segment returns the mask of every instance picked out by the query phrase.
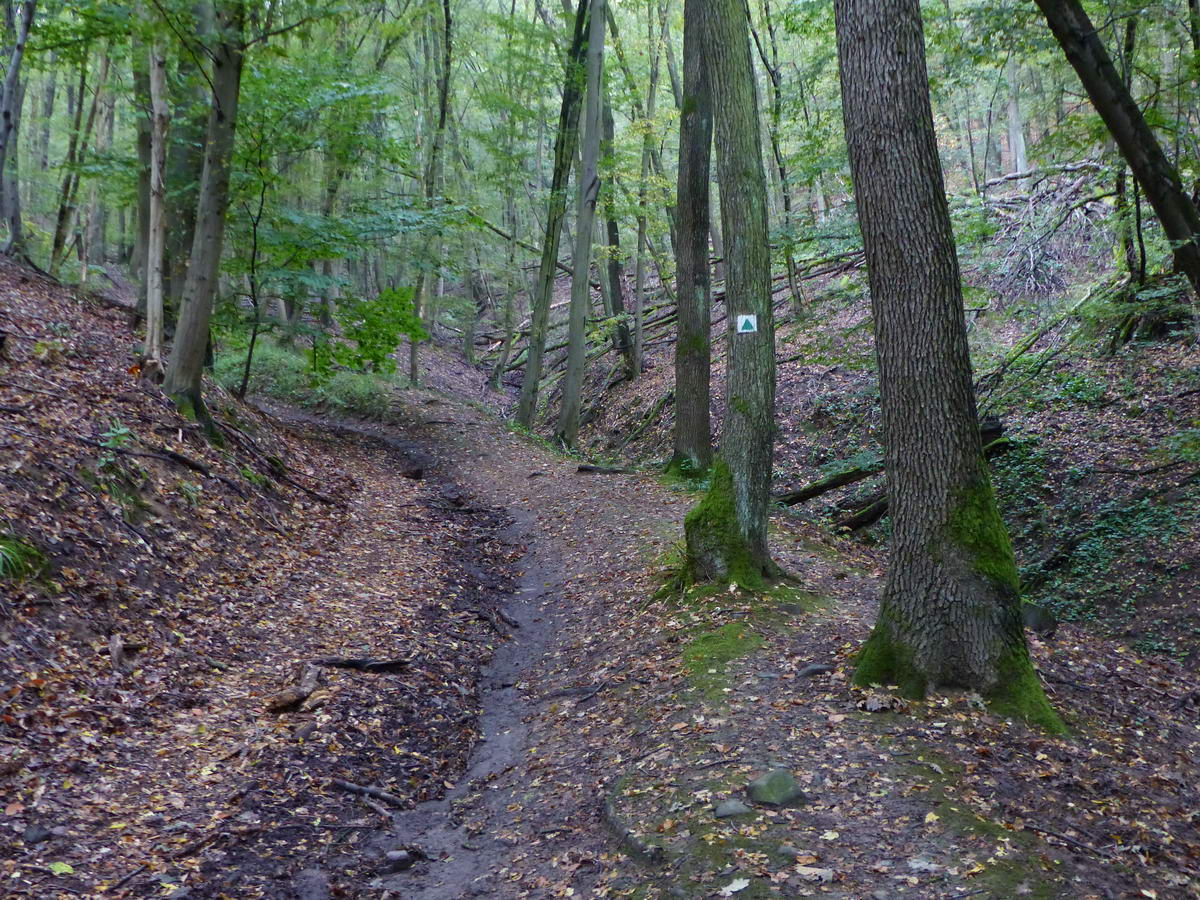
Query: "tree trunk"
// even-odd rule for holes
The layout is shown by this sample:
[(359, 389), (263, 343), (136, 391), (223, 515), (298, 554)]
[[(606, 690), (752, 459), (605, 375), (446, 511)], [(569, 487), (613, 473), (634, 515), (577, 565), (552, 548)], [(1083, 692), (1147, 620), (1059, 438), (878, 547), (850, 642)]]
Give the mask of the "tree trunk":
[(39, 136), (38, 155), (40, 170), (45, 171), (49, 166), (49, 150), (52, 120), (55, 104), (57, 84), (57, 66), (58, 56), (56, 51), (50, 55), (43, 96), (42, 107), (42, 124)]
[(995, 502), (977, 420), (957, 260), (930, 105), (919, 0), (835, 0), (835, 11), (845, 125), (858, 213), (865, 248), (875, 328), (887, 473), (893, 522), (889, 570), (876, 626), (859, 655), (855, 678), (858, 684), (898, 684), (907, 695), (922, 696), (928, 686), (979, 690), (1008, 712), (1053, 729), (1062, 729), (1033, 671), (1022, 629), (1018, 577), (1011, 545)]
[(1080, 79), (1094, 107), (1105, 123), (1155, 212), (1172, 247), (1175, 270), (1187, 276), (1195, 292), (1200, 292), (1200, 213), (1183, 188), (1178, 172), (1169, 160), (1114, 66), (1095, 28), (1078, 0), (1036, 0), (1057, 40)]
[(1006, 77), (1009, 89), (1006, 115), (1011, 169), (1014, 174), (1027, 171), (1026, 143), (1024, 133), (1024, 123), (1021, 112), (1019, 88), (1019, 68), (1015, 56), (1010, 55), (1006, 68)]
[(589, 8), (588, 0), (579, 0), (572, 43), (567, 58), (558, 131), (555, 140), (555, 158), (538, 279), (532, 300), (531, 321), (528, 351), (518, 405), (517, 422), (527, 428), (531, 427), (536, 413), (542, 366), (557, 259), (566, 204), (566, 186), (578, 139), (578, 124)]
[(776, 27), (772, 18), (769, 0), (762, 0), (762, 14), (763, 24), (767, 32), (770, 55), (757, 38), (755, 42), (768, 79), (771, 104), (768, 131), (774, 165), (778, 179), (785, 235), (783, 239), (785, 268), (793, 307), (793, 315), (799, 317), (803, 308), (803, 300), (799, 284), (793, 244), (794, 243), (791, 188), (786, 162), (783, 152), (780, 133), (781, 129), (783, 104), (782, 75)]
[(160, 43), (154, 41), (149, 52), (149, 85), (151, 101), (151, 149), (150, 204), (147, 250), (146, 307), (146, 336), (142, 366), (143, 377), (157, 382), (162, 374), (164, 303), (165, 204), (166, 200), (165, 173), (169, 112), (166, 100), (166, 61)]
[(728, 355), (727, 403), (720, 457), (713, 464), (709, 492), (686, 518), (687, 577), (696, 582), (734, 582), (754, 589), (777, 572), (769, 557), (767, 536), (774, 429), (775, 364), (766, 183), (759, 126), (759, 116), (744, 0), (688, 0), (685, 22), (694, 15), (701, 23), (702, 46), (711, 86), (717, 171), (720, 185), (723, 231), (728, 239), (726, 295)]
[(10, 146), (15, 146), (15, 137), (19, 127), (21, 106), (24, 96), (24, 91), (20, 81), (21, 66), (35, 11), (35, 0), (24, 0), (20, 14), (14, 24), (14, 41), (0, 95), (0, 195), (0, 208), (4, 212), (9, 224), (9, 235), (5, 249), (5, 253), (24, 252), (23, 238), (16, 178), (9, 179), (7, 160)]
[(683, 102), (681, 106), (677, 198), (679, 236), (676, 271), (678, 295), (678, 337), (675, 347), (676, 410), (673, 457), (669, 467), (683, 475), (704, 474), (712, 464), (710, 408), (711, 346), (711, 295), (709, 249), (710, 211), (710, 162), (712, 139), (712, 107), (709, 78), (702, 50), (700, 23), (693, 14), (684, 18), (684, 40)]
[[(19, 161), (19, 153), (12, 153), (7, 156), (7, 165), (3, 173), (3, 188), (0, 197), (0, 212), (8, 228), (8, 235), (3, 251), (6, 255), (21, 257), (27, 256), (27, 251), (20, 194)], [(14, 118), (10, 138), (14, 145), (19, 135), (20, 113), (25, 95), (25, 83), (18, 81), (16, 107), (17, 114)]]
[[(204, 97), (206, 84), (197, 64), (189, 53), (179, 54), (174, 82), (178, 90), (172, 98), (173, 110), (170, 147), (167, 157), (167, 193), (173, 201), (167, 211), (167, 268), (164, 280), (164, 304), (172, 310), (179, 310), (186, 281), (190, 251), (194, 240), (199, 187), (203, 171), (206, 122)], [(203, 35), (212, 31), (211, 8), (200, 2), (193, 11), (197, 31)], [(168, 326), (172, 316), (166, 315)]]
[(204, 422), (210, 422), (201, 392), (202, 371), (209, 340), (209, 326), (217, 289), (230, 187), (230, 169), (234, 146), (244, 54), (243, 35), (245, 8), (243, 0), (218, 0), (214, 7), (214, 37), (211, 74), (212, 96), (206, 132), (204, 164), (199, 192), (195, 232), (179, 318), (163, 389), (184, 413)]
[[(452, 57), (452, 21), (449, 0), (443, 0), (442, 5), (443, 14), (441, 59), (438, 82), (438, 100), (437, 123), (424, 177), (424, 196), (427, 209), (431, 209), (441, 181), (441, 167), (449, 105), (449, 93)], [(423, 296), (428, 280), (427, 274), (429, 250), (432, 245), (432, 239), (426, 239), (419, 260), (420, 265), (413, 296), (413, 308), (415, 320), (421, 321), (423, 312)], [(409, 381), (412, 386), (419, 385), (419, 348), (421, 339), (414, 335), (409, 340)], [(433, 336), (433, 321), (429, 328), (429, 335)], [(440, 248), (440, 234), (437, 241)]]
[(69, 233), (75, 225), (80, 177), (74, 167), (85, 157), (106, 82), (110, 64), (109, 54), (104, 53), (93, 90), (93, 94), (85, 124), (80, 128), (84, 89), (86, 85), (86, 63), (81, 65), (80, 89), (74, 119), (74, 129), (69, 143), (66, 171), (60, 192), (58, 211), (52, 245), (49, 268), (51, 275), (56, 275), (67, 253)]
[[(620, 245), (620, 232), (618, 223), (612, 209), (614, 192), (611, 186), (608, 191), (609, 201), (606, 208), (607, 278), (609, 286), (611, 311), (618, 319), (614, 337), (614, 346), (624, 359), (627, 372), (632, 377), (634, 371), (630, 330), (625, 316), (626, 310), (623, 270)], [(601, 149), (602, 156), (611, 158), (615, 136), (615, 124), (612, 109), (606, 93), (603, 111), (603, 145)]]
[(574, 448), (577, 444), (582, 388), (586, 359), (586, 322), (590, 298), (590, 269), (596, 204), (600, 185), (598, 168), (601, 133), (601, 81), (603, 69), (606, 0), (591, 0), (586, 57), (586, 105), (583, 124), (582, 159), (578, 189), (576, 240), (568, 330), (568, 354), (556, 437), (566, 448)]

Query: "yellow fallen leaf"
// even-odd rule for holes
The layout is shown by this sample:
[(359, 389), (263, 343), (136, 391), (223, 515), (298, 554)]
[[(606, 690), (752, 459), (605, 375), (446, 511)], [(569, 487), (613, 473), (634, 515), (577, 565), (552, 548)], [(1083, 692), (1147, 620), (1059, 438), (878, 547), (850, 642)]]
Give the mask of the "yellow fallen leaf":
[(924, 820), (926, 824), (930, 824), (934, 823), (938, 821), (940, 817), (936, 813), (931, 811), (932, 812), (927, 813)]

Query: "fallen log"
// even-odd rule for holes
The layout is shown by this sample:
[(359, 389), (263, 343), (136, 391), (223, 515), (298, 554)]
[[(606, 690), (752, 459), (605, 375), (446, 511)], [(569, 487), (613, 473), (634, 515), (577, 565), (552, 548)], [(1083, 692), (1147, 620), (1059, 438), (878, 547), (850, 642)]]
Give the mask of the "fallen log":
[[(877, 458), (867, 462), (839, 470), (800, 488), (776, 494), (774, 499), (781, 504), (791, 506), (819, 496), (835, 489), (853, 484), (883, 472), (884, 466), (882, 458)], [(1004, 426), (998, 417), (991, 416), (982, 420), (980, 424), (980, 435), (985, 448), (989, 448), (1001, 438), (1004, 432)], [(855, 504), (856, 508), (860, 508), (862, 504)]]
[[(861, 530), (874, 524), (888, 514), (889, 504), (886, 489), (876, 492), (856, 505), (853, 513), (835, 522), (835, 527), (853, 532)], [(1009, 447), (1011, 442), (1007, 438), (999, 437), (984, 446), (984, 458), (990, 459), (1005, 452)], [(981, 434), (986, 433), (981, 428)]]

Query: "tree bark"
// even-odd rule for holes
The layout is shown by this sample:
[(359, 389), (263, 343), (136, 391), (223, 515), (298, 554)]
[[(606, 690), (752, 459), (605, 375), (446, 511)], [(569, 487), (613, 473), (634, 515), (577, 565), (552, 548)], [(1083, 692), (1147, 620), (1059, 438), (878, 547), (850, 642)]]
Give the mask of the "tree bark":
[(566, 206), (566, 187), (578, 140), (578, 127), (589, 5), (588, 0), (579, 0), (575, 21), (572, 43), (568, 51), (558, 130), (555, 140), (555, 157), (538, 278), (532, 302), (530, 336), (525, 370), (518, 403), (517, 422), (524, 427), (531, 428), (536, 411), (558, 252)]
[[(605, 219), (607, 252), (606, 264), (612, 314), (618, 318), (614, 336), (614, 347), (624, 360), (627, 372), (632, 377), (634, 371), (630, 330), (625, 316), (626, 310), (623, 270), (620, 243), (620, 229), (612, 208), (614, 191), (610, 185)], [(615, 137), (615, 124), (611, 105), (606, 94), (603, 112), (603, 137), (602, 156), (611, 158)]]
[(591, 0), (586, 57), (586, 104), (583, 126), (582, 163), (578, 188), (576, 243), (568, 326), (568, 357), (556, 437), (566, 448), (574, 448), (577, 443), (586, 352), (586, 323), (590, 297), (590, 270), (595, 212), (600, 183), (598, 169), (601, 134), (601, 83), (603, 63), (606, 0)]
[(143, 377), (157, 381), (162, 373), (164, 305), (164, 256), (166, 232), (165, 217), (166, 190), (165, 185), (166, 154), (169, 112), (166, 100), (166, 61), (160, 43), (153, 41), (149, 53), (149, 83), (151, 102), (151, 151), (150, 202), (147, 249), (146, 308), (146, 336), (142, 366)]
[[(427, 209), (431, 209), (441, 180), (442, 153), (445, 141), (446, 124), (449, 110), (449, 93), (452, 57), (452, 21), (449, 0), (442, 0), (442, 35), (443, 41), (438, 83), (437, 124), (424, 177), (424, 195)], [(419, 260), (420, 265), (413, 296), (413, 308), (415, 319), (420, 322), (423, 312), (423, 295), (429, 280), (427, 276), (428, 258), (432, 240), (426, 239)], [(414, 335), (409, 340), (409, 382), (414, 386), (419, 384), (419, 349), (421, 338)], [(430, 321), (429, 333), (432, 337), (434, 323)], [(436, 238), (440, 248), (440, 233)]]
[(1026, 172), (1028, 168), (1024, 127), (1020, 104), (1019, 81), (1019, 67), (1015, 56), (1010, 55), (1006, 68), (1006, 77), (1009, 89), (1006, 115), (1011, 171), (1015, 173)]
[(710, 407), (711, 351), (711, 287), (709, 253), (710, 209), (710, 163), (713, 125), (710, 83), (702, 48), (701, 22), (692, 14), (684, 17), (683, 50), (683, 97), (680, 115), (679, 159), (677, 187), (678, 239), (676, 272), (678, 295), (678, 337), (675, 348), (676, 410), (671, 468), (685, 475), (706, 473), (712, 463)]
[(15, 23), (12, 48), (0, 96), (0, 194), (0, 208), (5, 213), (9, 226), (9, 235), (5, 249), (5, 253), (23, 252), (23, 235), (16, 179), (8, 180), (8, 150), (13, 143), (19, 127), (20, 113), (24, 93), (20, 80), (22, 63), (35, 12), (35, 0), (25, 0)]
[[(734, 582), (754, 589), (778, 571), (769, 558), (767, 536), (774, 430), (775, 367), (766, 182), (764, 171), (758, 108), (744, 0), (689, 0), (685, 21), (695, 15), (701, 22), (702, 47), (711, 85), (717, 172), (720, 185), (723, 231), (727, 239), (727, 275), (726, 288), (728, 359), (727, 402), (720, 458), (714, 462), (708, 494), (686, 518), (687, 576), (697, 582)], [(738, 332), (738, 324), (741, 315), (756, 316), (758, 330)]]
[(1021, 625), (1019, 583), (1009, 537), (998, 512), (980, 438), (969, 359), (959, 271), (930, 105), (919, 0), (834, 0), (845, 126), (857, 209), (866, 255), (875, 328), (886, 464), (893, 522), (890, 563), (876, 626), (859, 655), (855, 678), (858, 684), (897, 684), (907, 695), (918, 696), (937, 686), (979, 690), (1003, 710), (1057, 731), (1062, 728), (1033, 671)]
[(1054, 35), (1077, 74), (1097, 112), (1102, 118), (1154, 210), (1173, 249), (1174, 268), (1189, 279), (1194, 291), (1200, 294), (1200, 214), (1183, 187), (1178, 172), (1169, 160), (1117, 71), (1094, 26), (1078, 0), (1036, 0)]
[(209, 340), (209, 325), (217, 291), (229, 196), (231, 164), (235, 139), (244, 51), (243, 35), (245, 15), (244, 0), (216, 0), (214, 11), (211, 82), (212, 94), (206, 133), (204, 163), (199, 192), (194, 238), (178, 322), (163, 389), (184, 413), (210, 425), (201, 389), (203, 367)]

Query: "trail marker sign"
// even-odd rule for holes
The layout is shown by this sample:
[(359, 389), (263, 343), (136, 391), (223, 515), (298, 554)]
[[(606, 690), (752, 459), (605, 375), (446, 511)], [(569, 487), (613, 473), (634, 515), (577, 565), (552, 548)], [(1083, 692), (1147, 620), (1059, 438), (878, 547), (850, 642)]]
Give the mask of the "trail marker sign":
[(739, 314), (736, 318), (736, 329), (738, 334), (746, 334), (758, 332), (757, 319), (757, 314)]

